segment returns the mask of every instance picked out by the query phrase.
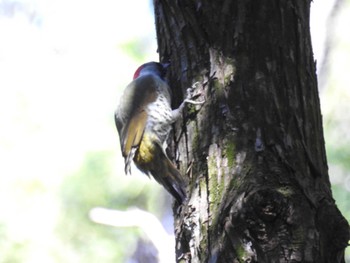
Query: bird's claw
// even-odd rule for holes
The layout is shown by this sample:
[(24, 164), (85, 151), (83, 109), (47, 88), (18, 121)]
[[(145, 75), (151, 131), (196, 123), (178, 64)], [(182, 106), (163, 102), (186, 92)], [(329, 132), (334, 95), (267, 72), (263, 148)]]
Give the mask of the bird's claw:
[(186, 97), (185, 102), (196, 105), (200, 105), (204, 103), (206, 101), (194, 101), (194, 99), (195, 99), (202, 95), (202, 93), (193, 94), (193, 91), (198, 88), (198, 87), (200, 84), (199, 82), (195, 82), (191, 87), (187, 89), (187, 93)]

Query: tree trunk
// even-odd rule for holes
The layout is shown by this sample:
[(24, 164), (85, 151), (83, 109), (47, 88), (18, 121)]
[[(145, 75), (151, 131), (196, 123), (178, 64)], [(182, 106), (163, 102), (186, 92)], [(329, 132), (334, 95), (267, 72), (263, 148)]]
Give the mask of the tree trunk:
[(178, 106), (186, 89), (194, 83), (199, 82), (196, 92), (203, 93), (206, 101), (202, 106), (190, 106), (185, 114), (184, 120), (176, 124), (172, 142), (173, 156), (181, 172), (189, 178), (188, 194), (190, 198), (179, 208), (175, 209), (176, 254), (178, 262), (344, 262), (344, 250), (349, 239), (349, 225), (337, 208), (331, 194), (324, 142), (316, 76), (309, 30), (310, 1), (197, 0), (193, 1), (167, 0), (155, 0), (156, 23), (160, 61), (171, 63), (169, 81), (174, 93), (174, 107)]

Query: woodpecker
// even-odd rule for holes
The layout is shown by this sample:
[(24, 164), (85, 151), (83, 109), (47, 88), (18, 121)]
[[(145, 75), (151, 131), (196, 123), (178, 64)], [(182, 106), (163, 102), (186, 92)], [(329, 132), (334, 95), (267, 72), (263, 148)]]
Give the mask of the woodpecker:
[(190, 100), (190, 92), (178, 109), (172, 110), (171, 105), (171, 90), (165, 79), (166, 70), (169, 64), (163, 64), (155, 62), (149, 62), (140, 66), (134, 73), (133, 81), (126, 87), (120, 100), (119, 105), (115, 113), (115, 122), (119, 134), (121, 149), (125, 162), (125, 173), (130, 175), (131, 171), (130, 167), (132, 160), (137, 168), (147, 175), (152, 175), (155, 180), (159, 183), (181, 204), (186, 199), (186, 181), (167, 156), (165, 151), (167, 138), (171, 129), (171, 125), (179, 118), (186, 103), (199, 104), (203, 103)]

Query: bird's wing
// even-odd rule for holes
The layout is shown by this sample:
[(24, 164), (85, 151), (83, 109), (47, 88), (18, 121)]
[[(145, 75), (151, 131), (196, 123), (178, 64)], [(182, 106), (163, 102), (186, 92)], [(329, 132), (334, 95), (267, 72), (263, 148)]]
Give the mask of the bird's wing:
[(157, 81), (151, 76), (145, 76), (136, 79), (127, 86), (124, 92), (119, 108), (116, 113), (115, 118), (117, 128), (119, 133), (122, 152), (123, 156), (128, 159), (133, 159), (129, 155), (133, 152), (132, 149), (139, 146), (145, 129), (146, 123), (148, 117), (147, 108), (148, 105), (156, 100), (157, 94)]

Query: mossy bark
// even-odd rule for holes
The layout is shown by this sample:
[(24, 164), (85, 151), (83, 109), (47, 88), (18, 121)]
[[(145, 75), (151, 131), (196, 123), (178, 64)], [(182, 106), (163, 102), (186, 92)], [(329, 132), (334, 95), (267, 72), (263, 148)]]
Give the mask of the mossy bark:
[(194, 106), (175, 126), (172, 147), (173, 156), (179, 168), (189, 179), (188, 193), (189, 199), (179, 208), (175, 208), (176, 255), (179, 262), (344, 262), (343, 254), (349, 238), (349, 225), (337, 208), (331, 194), (324, 143), (316, 76), (309, 30), (309, 1), (199, 0), (189, 1), (155, 0), (156, 23), (160, 61), (172, 63), (168, 78), (174, 94), (174, 107), (179, 105), (187, 88), (199, 81), (196, 92), (202, 94), (199, 99), (207, 99), (203, 106)]

